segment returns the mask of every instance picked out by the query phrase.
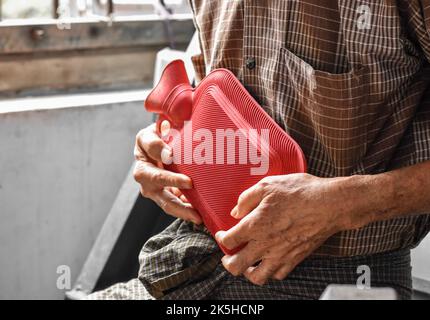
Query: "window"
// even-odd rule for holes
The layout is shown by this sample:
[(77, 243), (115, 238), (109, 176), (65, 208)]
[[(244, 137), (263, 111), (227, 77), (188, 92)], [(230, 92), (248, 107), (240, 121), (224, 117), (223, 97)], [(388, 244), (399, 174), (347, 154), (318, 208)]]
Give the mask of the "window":
[(156, 53), (161, 49), (167, 47), (182, 49), (187, 46), (194, 32), (194, 28), (187, 0), (31, 0), (0, 0), (1, 15), (0, 28), (0, 98), (32, 95), (49, 94), (58, 92), (145, 88), (151, 87)]
[(1, 20), (18, 19), (41, 18), (48, 18), (52, 17), (52, 0), (34, 0), (30, 1), (20, 0), (1, 0), (1, 10), (0, 8), (1, 16)]

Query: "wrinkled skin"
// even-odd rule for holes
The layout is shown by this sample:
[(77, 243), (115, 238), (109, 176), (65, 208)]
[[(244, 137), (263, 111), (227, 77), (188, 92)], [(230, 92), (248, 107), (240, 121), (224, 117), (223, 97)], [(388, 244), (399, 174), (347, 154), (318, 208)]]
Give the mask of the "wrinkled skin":
[(216, 239), (227, 248), (232, 249), (243, 243), (247, 243), (246, 247), (232, 256), (224, 256), (222, 260), (224, 267), (234, 275), (243, 275), (255, 284), (262, 285), (270, 278), (281, 280), (285, 278), (298, 264), (315, 250), (328, 238), (335, 233), (343, 229), (342, 211), (339, 210), (338, 187), (333, 179), (325, 179), (305, 174), (294, 174), (290, 175), (267, 177), (249, 189), (243, 192), (239, 198), (237, 206), (232, 210), (231, 215), (236, 218), (243, 218), (236, 226), (226, 232), (217, 232)]
[(188, 189), (192, 188), (192, 182), (190, 178), (184, 175), (171, 172), (163, 169), (162, 159), (166, 159), (171, 156), (172, 152), (171, 148), (157, 135), (155, 123), (137, 133), (134, 152), (136, 163), (134, 170), (134, 178), (141, 186), (140, 190), (143, 197), (149, 198), (156, 202), (165, 212), (173, 216), (199, 224), (203, 223), (201, 218), (179, 189)]

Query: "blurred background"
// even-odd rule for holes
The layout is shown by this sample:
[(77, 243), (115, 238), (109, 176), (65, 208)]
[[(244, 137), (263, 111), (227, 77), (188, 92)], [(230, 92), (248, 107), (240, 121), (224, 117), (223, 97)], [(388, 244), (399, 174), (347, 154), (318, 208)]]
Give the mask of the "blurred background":
[[(139, 197), (137, 185), (133, 181), (130, 171), (133, 161), (134, 137), (139, 130), (149, 124), (154, 118), (143, 110), (144, 100), (163, 65), (174, 58), (188, 59), (195, 48), (190, 43), (195, 32), (187, 0), (0, 0), (0, 299), (64, 299), (66, 293), (69, 300), (112, 283), (129, 279), (137, 272), (137, 253), (145, 240), (172, 221), (160, 212), (154, 204)], [(430, 238), (414, 251), (414, 282), (418, 298), (430, 290)]]

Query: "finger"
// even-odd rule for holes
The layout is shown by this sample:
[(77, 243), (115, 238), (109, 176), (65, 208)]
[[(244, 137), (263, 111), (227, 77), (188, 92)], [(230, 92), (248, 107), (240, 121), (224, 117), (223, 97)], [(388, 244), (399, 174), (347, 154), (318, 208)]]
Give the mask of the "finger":
[[(286, 255), (281, 259), (279, 260), (285, 261), (276, 271), (273, 275), (272, 278), (279, 281), (285, 279), (289, 273), (293, 270), (296, 265), (296, 264), (293, 263), (293, 257), (290, 253)], [(291, 252), (297, 252), (296, 249)]]
[(160, 168), (153, 164), (148, 162), (142, 161), (137, 161), (134, 171), (134, 177), (137, 182), (141, 184), (143, 188), (153, 189), (156, 187), (160, 188), (165, 187), (176, 187), (182, 189), (192, 189), (192, 183), (191, 179), (187, 176), (182, 174), (176, 173)]
[(189, 203), (188, 199), (185, 196), (180, 189), (179, 189), (175, 187), (169, 187), (169, 191), (173, 193), (176, 196), (182, 201), (185, 203)]
[(149, 158), (143, 148), (142, 143), (142, 137), (143, 137), (148, 134), (152, 134), (155, 133), (155, 123), (139, 131), (136, 136), (134, 150), (134, 155), (136, 160), (146, 160), (144, 161), (154, 160)]
[(167, 189), (172, 193), (179, 198), (180, 198), (180, 197), (182, 194), (182, 192), (180, 191), (181, 190), (175, 187), (168, 187)]
[(220, 231), (215, 234), (215, 237), (218, 242), (225, 247), (231, 250), (247, 242), (253, 238), (257, 232), (258, 224), (260, 213), (260, 208), (258, 207), (252, 211), (252, 213), (243, 218), (240, 222), (227, 231)]
[(241, 219), (255, 209), (262, 200), (263, 198), (263, 191), (261, 186), (262, 185), (258, 183), (241, 193), (241, 195), (239, 196), (237, 205), (233, 208), (230, 215), (237, 219)]
[(292, 262), (292, 260), (290, 260), (290, 261), (284, 264), (274, 273), (272, 278), (276, 280), (282, 280), (286, 278), (294, 269), (298, 264), (299, 263), (298, 261)]
[(185, 195), (182, 194), (179, 198), (184, 202), (186, 203), (190, 203), (188, 199), (187, 199)]
[(168, 164), (172, 156), (172, 148), (159, 137), (154, 128), (151, 126), (138, 132), (136, 144), (139, 150), (143, 151), (148, 157), (156, 161), (162, 162)]
[(259, 248), (257, 241), (251, 241), (241, 250), (237, 253), (231, 256), (227, 255), (221, 259), (222, 263), (226, 270), (230, 272), (233, 276), (238, 276), (244, 273), (248, 268), (252, 266), (257, 262), (261, 260), (262, 254), (265, 248)]
[(284, 279), (288, 276), (295, 267), (297, 265), (295, 265), (291, 263), (286, 263), (276, 271), (272, 278), (280, 281)]
[(165, 189), (158, 193), (153, 196), (153, 200), (168, 214), (183, 219), (187, 221), (191, 221), (196, 224), (201, 224), (202, 220), (199, 214), (194, 210), (190, 204), (184, 203), (177, 197)]
[(279, 260), (275, 259), (263, 259), (259, 265), (255, 267), (250, 267), (244, 272), (244, 276), (250, 281), (255, 284), (260, 286), (264, 285), (279, 268)]
[(284, 279), (293, 271), (296, 266), (302, 262), (305, 258), (311, 254), (313, 250), (310, 250), (311, 246), (310, 244), (304, 245), (303, 244), (298, 246), (280, 260), (283, 261), (287, 261), (273, 274), (273, 279), (280, 280)]

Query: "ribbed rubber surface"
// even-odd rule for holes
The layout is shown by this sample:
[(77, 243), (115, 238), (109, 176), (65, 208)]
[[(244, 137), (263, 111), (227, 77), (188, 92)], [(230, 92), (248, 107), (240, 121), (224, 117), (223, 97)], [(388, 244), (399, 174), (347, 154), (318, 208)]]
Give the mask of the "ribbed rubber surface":
[[(249, 163), (245, 164), (239, 164), (239, 154), (244, 153), (248, 154), (247, 144), (235, 150), (235, 159), (234, 164), (227, 164), (227, 144), (224, 145), (224, 164), (215, 164), (216, 157), (215, 150), (213, 155), (214, 163), (210, 164), (187, 164), (183, 154), (184, 128), (181, 132), (181, 139), (175, 139), (170, 143), (173, 148), (175, 154), (183, 153), (181, 164), (174, 164), (167, 166), (167, 169), (185, 174), (191, 177), (194, 186), (194, 190), (182, 190), (191, 203), (201, 215), (206, 226), (213, 235), (220, 230), (228, 230), (239, 221), (230, 216), (230, 212), (235, 205), (240, 194), (266, 176), (303, 172), (306, 172), (306, 163), (302, 151), (295, 141), (267, 115), (230, 71), (223, 69), (218, 69), (209, 74), (199, 85), (195, 90), (193, 102), (193, 110), (191, 118), (193, 127), (193, 131), (200, 128), (204, 128), (210, 131), (214, 139), (213, 144), (215, 149), (216, 144), (215, 138), (217, 129), (231, 129), (235, 131), (239, 129), (257, 129), (258, 133), (263, 129), (269, 129), (270, 145), (269, 170), (266, 175), (251, 175), (251, 168), (260, 166)], [(196, 146), (200, 145), (201, 141), (193, 141), (193, 152)], [(231, 251), (221, 248), (225, 253), (232, 254), (240, 248)], [(235, 147), (239, 146), (238, 139)]]

